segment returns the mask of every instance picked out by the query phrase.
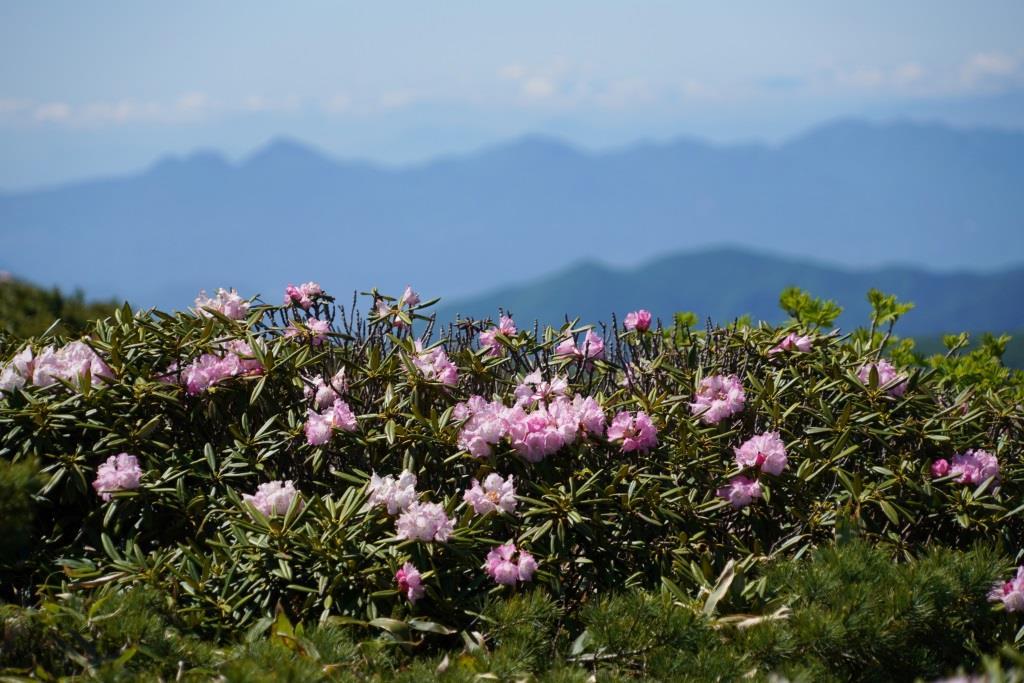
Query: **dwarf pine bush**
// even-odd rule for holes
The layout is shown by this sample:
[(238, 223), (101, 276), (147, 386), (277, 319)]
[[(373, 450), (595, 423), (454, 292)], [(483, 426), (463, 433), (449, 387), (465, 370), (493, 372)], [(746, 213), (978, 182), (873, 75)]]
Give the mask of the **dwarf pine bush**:
[[(781, 327), (739, 323), (696, 331), (686, 316), (664, 328), (639, 310), (619, 325), (519, 330), (513, 318), (439, 325), (411, 288), (395, 299), (372, 291), (368, 311), (338, 305), (314, 283), (287, 288), (284, 305), (270, 305), (221, 290), (186, 312), (116, 310), (73, 340), (55, 332), (21, 341), (6, 337), (0, 376), (0, 454), (6, 467), (33, 473), (15, 516), (31, 535), (21, 554), (0, 564), (0, 590), (6, 601), (28, 605), (37, 591), (71, 593), (149, 586), (171, 604), (182, 629), (224, 639), (240, 629), (265, 629), (277, 619), (383, 630), (400, 642), (478, 631), (495, 599), (539, 591), (561, 615), (575, 615), (619, 591), (669, 587), (677, 602), (714, 594), (719, 608), (762, 604), (776, 588), (763, 567), (853, 534), (891, 559), (911, 559), (933, 545), (965, 550), (981, 542), (1013, 560), (1020, 560), (1024, 394), (1019, 376), (990, 361), (958, 359), (956, 351), (927, 367), (910, 363), (892, 328), (907, 308), (892, 297), (872, 292), (875, 315), (865, 328), (846, 335), (830, 328), (839, 308), (794, 291), (782, 297), (792, 322)], [(658, 647), (704, 651), (708, 625), (683, 615)], [(544, 649), (518, 640), (500, 669), (534, 668)], [(652, 655), (623, 669), (641, 675), (675, 676), (675, 664)], [(658, 597), (628, 604), (626, 610), (664, 621)], [(1024, 582), (998, 600), (1011, 611)], [(985, 594), (1003, 572), (970, 588)], [(596, 625), (592, 642), (612, 644)], [(727, 569), (726, 593), (716, 592)]]

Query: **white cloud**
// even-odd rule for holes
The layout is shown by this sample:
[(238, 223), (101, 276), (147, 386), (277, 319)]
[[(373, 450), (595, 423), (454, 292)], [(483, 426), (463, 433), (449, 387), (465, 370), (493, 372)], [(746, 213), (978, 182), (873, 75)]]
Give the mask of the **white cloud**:
[(349, 95), (342, 93), (338, 93), (329, 98), (324, 105), (326, 110), (330, 113), (335, 114), (343, 114), (351, 111), (353, 107), (353, 100)]
[(992, 52), (974, 54), (964, 62), (960, 71), (961, 79), (965, 85), (970, 86), (990, 84), (1017, 75), (1022, 61), (1015, 56)]
[(35, 120), (42, 122), (62, 122), (67, 120), (71, 117), (72, 111), (69, 104), (62, 102), (53, 102), (40, 105), (35, 109), (34, 116)]

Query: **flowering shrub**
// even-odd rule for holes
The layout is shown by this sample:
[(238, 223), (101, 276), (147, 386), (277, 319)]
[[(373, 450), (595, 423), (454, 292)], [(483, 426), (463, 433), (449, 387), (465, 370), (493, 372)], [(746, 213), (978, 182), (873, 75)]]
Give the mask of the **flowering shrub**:
[(688, 595), (708, 590), (727, 563), (743, 578), (734, 588), (748, 598), (767, 591), (759, 567), (783, 555), (802, 555), (848, 528), (893, 556), (909, 557), (930, 542), (961, 548), (983, 539), (1016, 554), (1024, 534), (1019, 500), (1024, 493), (1022, 393), (1014, 382), (965, 383), (948, 366), (924, 367), (909, 362), (891, 331), (897, 309), (881, 298), (870, 328), (847, 335), (828, 331), (830, 307), (794, 298), (794, 320), (785, 326), (655, 327), (642, 310), (626, 326), (519, 330), (510, 318), (439, 325), (411, 287), (397, 300), (373, 292), (368, 315), (340, 306), (314, 282), (288, 288), (283, 306), (236, 300), (230, 291), (198, 302), (195, 312), (116, 312), (77, 340), (48, 337), (8, 343), (0, 370), (0, 457), (12, 463), (37, 462), (44, 481), (35, 499), (35, 542), (26, 557), (0, 565), (0, 592), (25, 599), (42, 583), (67, 589), (142, 583), (163, 587), (187, 619), (204, 628), (254, 624), (280, 609), (302, 619), (424, 617), (456, 627), (471, 623), (493, 594), (513, 594), (529, 584), (572, 610), (605, 591), (672, 584)]

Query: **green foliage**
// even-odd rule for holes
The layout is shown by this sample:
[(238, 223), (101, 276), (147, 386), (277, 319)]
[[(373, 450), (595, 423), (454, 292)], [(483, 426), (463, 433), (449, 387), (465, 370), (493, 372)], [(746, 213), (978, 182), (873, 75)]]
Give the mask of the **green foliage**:
[(779, 301), (781, 308), (797, 322), (811, 328), (825, 328), (830, 327), (838, 316), (842, 313), (843, 309), (833, 301), (816, 298), (797, 287), (789, 287), (782, 292)]
[(56, 288), (46, 290), (22, 281), (13, 279), (0, 279), (0, 332), (24, 338), (40, 335), (58, 321), (55, 331), (62, 334), (79, 335), (85, 330), (89, 322), (109, 315), (118, 305), (113, 302), (86, 302), (83, 292), (77, 291), (70, 295), (65, 295)]

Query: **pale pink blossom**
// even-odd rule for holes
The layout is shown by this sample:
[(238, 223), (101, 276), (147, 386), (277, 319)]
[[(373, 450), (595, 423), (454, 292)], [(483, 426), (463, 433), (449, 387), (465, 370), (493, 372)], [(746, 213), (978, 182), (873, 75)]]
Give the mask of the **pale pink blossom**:
[(458, 446), (478, 458), (488, 457), (492, 454), (493, 448), (507, 433), (507, 423), (505, 419), (506, 407), (499, 402), (489, 402), (480, 396), (473, 396), (466, 402), (457, 404), (453, 412), (455, 419), (465, 421), (459, 434)]
[(285, 330), (284, 335), (286, 338), (293, 339), (308, 340), (313, 346), (320, 346), (325, 342), (330, 331), (330, 323), (326, 321), (310, 316), (305, 323), (299, 324), (293, 321), (289, 327)]
[(949, 472), (950, 466), (948, 460), (939, 458), (933, 462), (930, 468), (931, 473), (933, 477), (937, 478), (945, 476)]
[(212, 309), (233, 320), (240, 320), (245, 318), (250, 307), (249, 302), (241, 297), (235, 289), (227, 290), (219, 288), (215, 297), (208, 297), (205, 290), (201, 290), (195, 301), (195, 310), (198, 315), (209, 317), (213, 315), (206, 309)]
[[(259, 485), (255, 494), (243, 494), (243, 501), (249, 503), (265, 516), (283, 515), (287, 512), (293, 501), (298, 495), (298, 491), (294, 488), (292, 480), (286, 481), (273, 481)], [(301, 509), (301, 498), (296, 505)]]
[(136, 456), (124, 453), (115, 456), (111, 456), (97, 469), (96, 478), (92, 485), (95, 490), (104, 501), (109, 501), (113, 492), (138, 489), (143, 474)]
[(635, 451), (646, 452), (658, 444), (657, 429), (645, 412), (639, 411), (634, 414), (622, 410), (613, 419), (607, 430), (607, 439), (612, 442), (621, 442), (621, 452), (626, 453)]
[(511, 317), (503, 316), (499, 320), (499, 325), (488, 330), (480, 332), (479, 337), (481, 349), (486, 349), (488, 355), (495, 356), (500, 356), (503, 352), (502, 342), (496, 337), (499, 333), (507, 337), (511, 337), (517, 333), (516, 326)]
[(645, 309), (641, 309), (627, 314), (624, 321), (624, 326), (627, 331), (636, 331), (645, 332), (650, 328), (652, 320), (652, 316), (651, 312)]
[(306, 398), (312, 400), (315, 409), (322, 410), (348, 391), (345, 368), (341, 368), (332, 378), (329, 383), (324, 381), (323, 377), (319, 375), (312, 377), (304, 377), (307, 383), (304, 387), (304, 394)]
[[(231, 340), (224, 345), (220, 354), (212, 353), (203, 354), (180, 371), (181, 380), (190, 395), (196, 395), (207, 390), (214, 385), (230, 377), (256, 375), (263, 372), (263, 367), (249, 344), (241, 340)], [(168, 381), (175, 381), (175, 377), (178, 373), (176, 367), (172, 365), (161, 379)]]
[(24, 387), (33, 378), (34, 358), (32, 348), (27, 346), (0, 369), (0, 393), (11, 393), (16, 389)]
[(736, 462), (742, 467), (754, 467), (765, 473), (778, 476), (787, 467), (788, 461), (785, 445), (781, 439), (779, 432), (768, 432), (753, 436), (739, 447), (734, 449)]
[(348, 405), (344, 400), (336, 398), (330, 407), (319, 413), (312, 409), (308, 410), (306, 423), (304, 427), (308, 445), (323, 445), (329, 442), (334, 431), (353, 432), (357, 427), (357, 421), (355, 416)]
[(1007, 612), (1013, 612), (1024, 611), (1024, 566), (1020, 566), (1017, 571), (1016, 576), (1007, 581), (996, 584), (990, 592), (988, 596), (989, 600), (1002, 602)]
[(858, 379), (866, 386), (870, 384), (870, 377), (872, 368), (876, 369), (879, 387), (890, 387), (886, 390), (890, 395), (898, 397), (903, 396), (907, 388), (907, 380), (905, 375), (898, 372), (891, 363), (884, 359), (880, 359), (875, 363), (869, 363), (862, 366), (857, 373)]
[(432, 541), (447, 542), (454, 530), (454, 521), (449, 519), (443, 507), (435, 503), (422, 503), (417, 501), (412, 503), (396, 520), (396, 529), (398, 538), (427, 542)]
[(464, 492), (464, 500), (472, 507), (476, 514), (482, 515), (499, 511), (509, 514), (513, 513), (517, 505), (512, 474), (505, 479), (496, 473), (491, 473), (485, 479), (482, 485), (474, 478), (471, 487)]
[(577, 359), (586, 361), (599, 360), (604, 358), (604, 342), (602, 338), (594, 333), (593, 330), (588, 329), (585, 335), (581, 346), (577, 347), (575, 337), (571, 335), (566, 337), (557, 346), (555, 351), (556, 355), (565, 356), (571, 356)]
[(692, 414), (699, 417), (706, 424), (714, 424), (743, 410), (745, 403), (745, 393), (740, 379), (734, 375), (727, 376), (719, 375), (703, 378), (690, 406)]
[(58, 349), (47, 347), (32, 362), (32, 384), (41, 387), (50, 386), (62, 380), (78, 386), (82, 385), (88, 375), (91, 386), (97, 386), (105, 381), (113, 380), (113, 372), (94, 350), (83, 341), (74, 341)]
[(568, 382), (566, 376), (555, 375), (550, 382), (544, 380), (540, 369), (538, 369), (525, 376), (521, 383), (514, 389), (514, 394), (517, 404), (534, 404), (540, 402), (549, 402), (558, 397), (566, 395), (568, 388)]
[(811, 349), (813, 340), (811, 336), (805, 335), (799, 335), (794, 332), (790, 332), (779, 344), (769, 350), (769, 354), (774, 354), (786, 351), (809, 352)]
[(388, 514), (393, 516), (405, 511), (417, 500), (418, 495), (415, 489), (417, 482), (417, 477), (411, 472), (404, 469), (398, 477), (390, 476), (381, 477), (372, 472), (370, 481), (368, 485), (369, 501), (371, 505), (385, 507)]
[(298, 305), (306, 311), (313, 305), (315, 298), (323, 295), (323, 291), (319, 284), (315, 282), (308, 282), (298, 286), (288, 285), (285, 292), (284, 305)]
[(999, 463), (997, 457), (984, 450), (979, 449), (967, 451), (954, 456), (949, 471), (949, 475), (958, 476), (956, 482), (967, 484), (979, 484), (992, 477), (998, 477), (999, 471)]
[(418, 305), (421, 301), (419, 294), (412, 290), (411, 286), (407, 285), (399, 300), (399, 306), (410, 308)]
[(415, 566), (407, 562), (396, 572), (395, 577), (398, 587), (398, 591), (406, 596), (410, 603), (414, 603), (425, 595), (425, 590), (422, 584), (422, 579), (420, 573)]
[(606, 418), (605, 414), (599, 403), (592, 397), (584, 397), (577, 395), (572, 400), (571, 409), (574, 413), (580, 431), (590, 435), (599, 437), (605, 434)]
[(727, 485), (718, 489), (716, 493), (721, 498), (728, 501), (733, 508), (738, 509), (745, 507), (754, 500), (762, 497), (762, 493), (760, 483), (756, 480), (743, 475), (739, 475), (730, 479)]
[(440, 346), (425, 350), (421, 341), (417, 339), (414, 343), (415, 353), (412, 358), (413, 364), (425, 379), (442, 383), (446, 385), (453, 386), (457, 384), (458, 375), (456, 366), (451, 362), (444, 349)]
[(537, 563), (530, 553), (519, 550), (517, 558), (517, 549), (511, 541), (489, 551), (483, 567), (488, 575), (498, 584), (513, 586), (521, 581), (526, 582), (531, 581), (537, 568)]
[(519, 405), (505, 411), (504, 418), (507, 425), (507, 436), (512, 446), (520, 456), (530, 462), (537, 462), (575, 441), (579, 430), (579, 421), (568, 400), (564, 397), (560, 397), (548, 405), (539, 404), (536, 409), (528, 413)]

